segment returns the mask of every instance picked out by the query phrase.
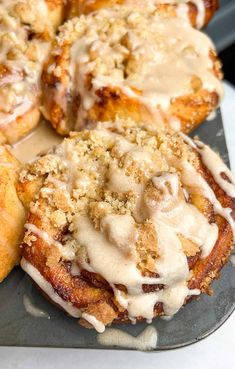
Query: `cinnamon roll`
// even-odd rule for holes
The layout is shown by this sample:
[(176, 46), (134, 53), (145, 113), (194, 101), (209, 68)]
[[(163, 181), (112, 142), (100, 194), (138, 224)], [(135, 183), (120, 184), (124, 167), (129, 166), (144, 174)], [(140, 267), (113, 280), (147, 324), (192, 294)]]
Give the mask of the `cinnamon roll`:
[(139, 124), (162, 126), (168, 126), (188, 132), (201, 123), (218, 104), (223, 94), (222, 87), (220, 80), (221, 76), (220, 63), (217, 58), (213, 45), (207, 36), (194, 29), (186, 22), (178, 18), (162, 14), (155, 10), (143, 10), (118, 6), (108, 9), (103, 9), (88, 15), (68, 21), (60, 28), (60, 32), (55, 41), (51, 56), (45, 66), (42, 78), (44, 100), (43, 105), (43, 113), (61, 135), (66, 135), (72, 130), (80, 130), (88, 126), (93, 126), (98, 121), (112, 120), (117, 116), (123, 118), (130, 117)]
[(4, 279), (15, 265), (19, 263), (20, 259), (20, 250), (19, 245), (22, 240), (25, 220), (26, 216), (24, 208), (18, 197), (16, 188), (20, 169), (20, 165), (19, 163), (4, 146), (0, 146), (0, 282)]
[(218, 8), (219, 5), (217, 0), (193, 0), (191, 1), (185, 0), (127, 0), (70, 0), (69, 5), (69, 17), (72, 18), (79, 15), (84, 14), (88, 14), (104, 7), (108, 8), (117, 5), (123, 5), (136, 6), (144, 8), (155, 8), (164, 13), (179, 17), (188, 21), (195, 27), (199, 29), (203, 27), (208, 24), (211, 19)]
[(78, 317), (83, 325), (96, 328), (100, 332), (104, 331), (106, 325), (116, 322), (133, 322), (144, 319), (149, 320), (161, 315), (172, 316), (194, 296), (211, 292), (210, 283), (219, 276), (219, 272), (229, 257), (234, 241), (235, 179), (217, 154), (201, 142), (191, 141), (180, 133), (153, 132), (139, 128), (131, 120), (100, 123), (95, 129), (74, 133), (55, 148), (28, 165), (20, 175), (19, 196), (29, 209), (29, 215), (26, 223), (21, 266), (52, 301), (73, 316)]
[(0, 143), (14, 143), (31, 131), (39, 123), (40, 113), (39, 108), (41, 104), (41, 92), (40, 81), (42, 69), (44, 61), (48, 54), (51, 42), (57, 28), (61, 23), (64, 17), (65, 7), (65, 0), (0, 0), (0, 84), (1, 88), (0, 93)]
[(9, 15), (0, 8), (0, 101), (0, 143), (12, 143), (18, 140), (33, 129), (38, 123), (40, 116), (39, 108), (41, 103), (40, 77), (44, 60), (48, 53), (50, 45), (47, 41), (36, 39), (29, 40), (28, 36), (28, 32), (17, 19)]

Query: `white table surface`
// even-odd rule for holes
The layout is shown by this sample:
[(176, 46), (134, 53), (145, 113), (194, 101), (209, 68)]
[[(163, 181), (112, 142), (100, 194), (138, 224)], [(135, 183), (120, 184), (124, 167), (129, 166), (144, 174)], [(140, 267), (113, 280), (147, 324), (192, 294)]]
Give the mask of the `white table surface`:
[[(173, 368), (188, 369), (229, 369), (235, 367), (235, 312), (220, 329), (204, 340), (186, 348), (170, 351), (158, 353), (150, 353), (123, 351), (64, 349), (11, 348), (0, 348), (0, 369), (79, 369), (113, 369), (140, 369), (169, 369)], [(235, 173), (235, 90), (229, 85), (225, 83), (225, 98), (222, 104), (222, 112), (230, 156), (231, 166)]]

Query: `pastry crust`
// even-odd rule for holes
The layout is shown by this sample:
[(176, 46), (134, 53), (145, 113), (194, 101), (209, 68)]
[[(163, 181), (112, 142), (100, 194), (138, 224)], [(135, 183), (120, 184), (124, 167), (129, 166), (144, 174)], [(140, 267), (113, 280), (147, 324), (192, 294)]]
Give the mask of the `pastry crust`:
[[(224, 179), (209, 166), (204, 163), (203, 146), (192, 143), (192, 147), (186, 143), (180, 134), (156, 133), (141, 130), (131, 121), (119, 121), (114, 124), (109, 122), (105, 123), (109, 131), (103, 129), (104, 124), (99, 125), (98, 130), (83, 131), (66, 140), (56, 149), (27, 166), (26, 170), (22, 172), (18, 190), (19, 196), (27, 207), (32, 200), (26, 227), (26, 231), (23, 244), (23, 259), (22, 266), (37, 283), (36, 272), (51, 285), (54, 292), (80, 312), (80, 323), (89, 327), (98, 322), (105, 326), (113, 322), (127, 322), (134, 319), (139, 320), (143, 319), (142, 315), (131, 316), (118, 295), (127, 293), (127, 287), (120, 282), (108, 280), (113, 268), (116, 269), (116, 257), (111, 258), (111, 272), (105, 248), (102, 252), (101, 266), (97, 265), (93, 255), (86, 237), (96, 232), (92, 245), (99, 244), (99, 238), (103, 236), (100, 248), (107, 241), (116, 246), (128, 264), (131, 255), (137, 255), (136, 264), (143, 278), (151, 278), (142, 282), (143, 295), (154, 293), (158, 296), (153, 307), (153, 317), (164, 314), (171, 315), (167, 299), (162, 302), (158, 295), (164, 292), (166, 287), (165, 282), (150, 283), (150, 279), (162, 276), (158, 262), (161, 258), (161, 230), (155, 227), (151, 211), (156, 206), (165, 211), (177, 211), (178, 200), (186, 210), (176, 216), (177, 222), (185, 215), (187, 220), (178, 235), (189, 272), (187, 279), (188, 289), (180, 304), (190, 301), (192, 294), (211, 293), (210, 283), (219, 276), (220, 270), (227, 261), (232, 249), (235, 212), (235, 200), (227, 192), (234, 193), (235, 189), (231, 174), (224, 164), (219, 171), (223, 172)], [(186, 213), (190, 207), (203, 222), (199, 224), (193, 219), (197, 235), (210, 234), (212, 244), (208, 250), (197, 240), (192, 241), (192, 237), (186, 231), (190, 217)], [(173, 257), (174, 247), (170, 254), (174, 262), (170, 267), (174, 269), (178, 259)], [(223, 208), (231, 209), (230, 220), (226, 215)], [(135, 228), (134, 236), (130, 231), (132, 222)], [(155, 164), (158, 169), (158, 177), (153, 177), (156, 173)], [(141, 189), (141, 195), (134, 195)], [(175, 181), (180, 181), (180, 188)], [(208, 156), (215, 155), (209, 151)], [(176, 195), (174, 201), (169, 200)], [(43, 289), (43, 282), (39, 287)]]
[(148, 6), (154, 6), (161, 12), (175, 16), (182, 17), (182, 19), (188, 18), (193, 27), (195, 27), (199, 29), (207, 25), (215, 13), (219, 6), (218, 1), (216, 0), (202, 0), (202, 2), (182, 0), (183, 1), (171, 1), (167, 2), (167, 0), (163, 1), (155, 0), (151, 0), (147, 2), (142, 0), (92, 0), (94, 1), (86, 0), (70, 0), (69, 6), (68, 17), (71, 18), (78, 16), (82, 14), (88, 14), (105, 7), (108, 8), (117, 5), (130, 5), (137, 6), (146, 8)]
[(20, 164), (19, 163), (4, 146), (0, 146), (0, 282), (7, 276), (14, 266), (18, 264), (20, 260), (20, 250), (19, 246), (23, 235), (23, 228), (26, 217), (26, 213), (22, 204), (17, 195), (16, 189), (16, 185), (20, 168)]
[[(43, 105), (43, 111), (44, 115), (61, 135), (66, 135), (72, 130), (80, 130), (86, 127), (91, 127), (98, 121), (113, 119), (117, 116), (125, 119), (129, 117), (133, 119), (139, 124), (143, 122), (152, 124), (155, 120), (157, 125), (163, 127), (167, 126), (187, 132), (198, 126), (217, 106), (222, 95), (220, 62), (218, 60), (214, 49), (208, 38), (177, 18), (163, 15), (157, 11), (150, 10), (145, 13), (139, 10), (122, 7), (115, 7), (111, 9), (103, 9), (86, 17), (74, 19), (61, 27), (60, 33), (56, 39), (51, 55), (45, 66), (42, 78), (44, 100)], [(137, 49), (134, 45), (134, 40), (139, 44)], [(189, 58), (190, 62), (190, 72), (188, 68)], [(180, 35), (176, 40), (175, 34)], [(144, 42), (147, 37), (148, 43)]]

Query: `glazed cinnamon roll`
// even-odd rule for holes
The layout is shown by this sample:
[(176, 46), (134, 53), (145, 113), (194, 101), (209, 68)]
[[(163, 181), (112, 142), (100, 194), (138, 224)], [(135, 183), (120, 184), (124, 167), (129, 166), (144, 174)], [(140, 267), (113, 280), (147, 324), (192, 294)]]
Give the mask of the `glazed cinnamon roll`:
[(4, 279), (15, 265), (19, 263), (20, 259), (20, 250), (19, 245), (22, 239), (26, 214), (23, 206), (18, 197), (16, 189), (20, 167), (19, 163), (4, 146), (0, 146), (0, 282)]
[(136, 6), (144, 8), (155, 8), (159, 11), (168, 14), (179, 17), (190, 22), (193, 26), (199, 29), (206, 25), (211, 19), (218, 8), (218, 0), (194, 0), (190, 1), (186, 0), (121, 0), (70, 0), (69, 5), (69, 17), (72, 18), (79, 15), (84, 14), (88, 14), (99, 9), (111, 7), (119, 4), (120, 5)]
[(213, 46), (207, 36), (194, 29), (187, 23), (175, 17), (163, 15), (157, 11), (132, 9), (121, 6), (108, 9), (102, 9), (92, 14), (71, 20), (61, 27), (49, 59), (45, 66), (42, 78), (44, 101), (43, 111), (45, 116), (60, 134), (65, 135), (72, 130), (80, 130), (88, 126), (92, 126), (98, 121), (113, 119), (117, 116), (124, 118), (130, 117), (139, 124), (155, 124), (158, 128), (168, 126), (188, 132), (198, 125), (217, 107), (222, 95), (221, 74), (220, 65)]
[(40, 100), (41, 96), (40, 81), (41, 73), (44, 60), (48, 53), (50, 46), (48, 42), (37, 39), (28, 40), (28, 32), (17, 19), (10, 16), (0, 8), (0, 87), (0, 143), (6, 142), (11, 143), (15, 142), (33, 129), (38, 123), (40, 116), (39, 108), (41, 103)]
[(31, 131), (39, 123), (40, 113), (39, 108), (41, 104), (41, 92), (40, 83), (41, 73), (44, 61), (48, 54), (50, 48), (50, 44), (57, 28), (62, 21), (64, 14), (65, 2), (61, 0), (0, 0), (0, 87), (0, 142), (14, 143)]
[(228, 259), (234, 242), (235, 179), (220, 158), (207, 146), (199, 142), (190, 141), (181, 134), (158, 133), (140, 129), (130, 120), (100, 123), (96, 129), (74, 133), (54, 149), (27, 166), (20, 176), (19, 195), (25, 205), (29, 207), (29, 215), (26, 223), (21, 266), (52, 301), (73, 316), (80, 318), (81, 324), (101, 332), (112, 322), (134, 322), (144, 319), (150, 320), (159, 315), (172, 316), (194, 296), (210, 292), (210, 285)]

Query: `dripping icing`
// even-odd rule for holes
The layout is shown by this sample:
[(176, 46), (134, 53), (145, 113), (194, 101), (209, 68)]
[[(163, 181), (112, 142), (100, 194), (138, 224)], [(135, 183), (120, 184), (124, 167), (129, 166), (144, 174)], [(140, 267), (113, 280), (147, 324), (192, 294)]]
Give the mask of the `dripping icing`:
[(81, 316), (81, 314), (80, 310), (64, 300), (57, 294), (51, 285), (41, 274), (37, 269), (24, 258), (22, 258), (21, 262), (21, 266), (24, 271), (31, 277), (48, 297), (55, 303), (60, 306), (70, 315), (77, 318)]
[(57, 247), (61, 253), (65, 260), (73, 260), (75, 255), (73, 250), (69, 248), (64, 247), (63, 244), (53, 239), (47, 232), (40, 229), (33, 224), (29, 223), (26, 223), (24, 227), (30, 232), (34, 234), (50, 245), (53, 245)]
[(48, 313), (39, 308), (35, 306), (26, 294), (24, 294), (23, 297), (23, 302), (26, 312), (32, 316), (40, 318), (43, 318), (50, 319), (50, 317)]
[(109, 328), (103, 333), (97, 335), (97, 339), (99, 344), (106, 346), (113, 346), (127, 348), (135, 349), (144, 351), (153, 350), (157, 347), (158, 334), (156, 328), (152, 326), (149, 326), (142, 331), (136, 338), (127, 333), (118, 329)]

